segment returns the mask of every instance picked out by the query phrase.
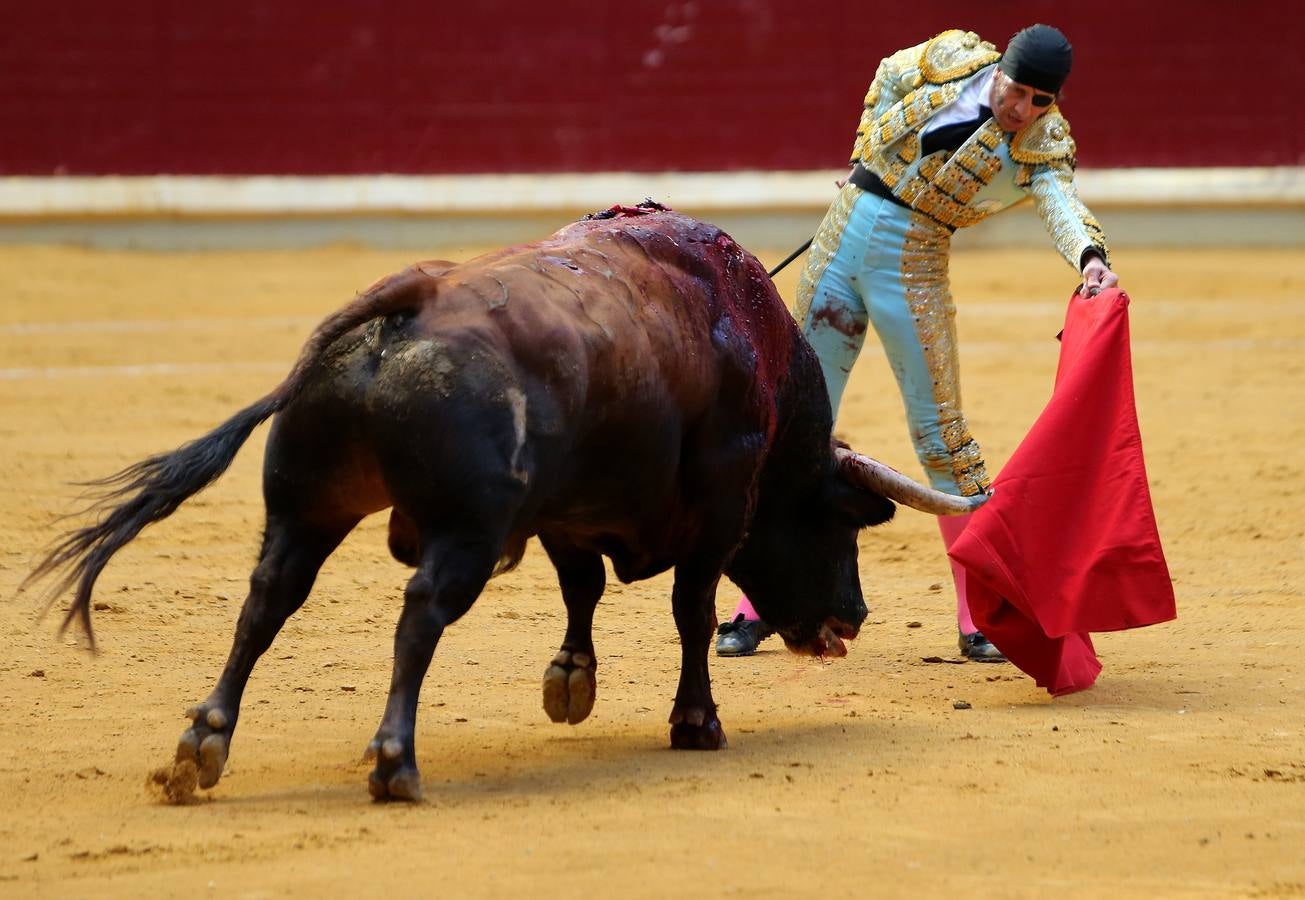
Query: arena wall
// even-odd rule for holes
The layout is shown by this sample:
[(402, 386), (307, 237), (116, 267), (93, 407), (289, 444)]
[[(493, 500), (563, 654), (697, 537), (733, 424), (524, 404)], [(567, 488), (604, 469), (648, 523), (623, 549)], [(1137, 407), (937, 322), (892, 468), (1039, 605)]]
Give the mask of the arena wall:
[[(694, 211), (820, 211), (829, 201), (832, 179), (845, 165), (864, 91), (881, 56), (949, 27), (971, 29), (999, 44), (1029, 21), (1052, 21), (1072, 36), (1077, 62), (1062, 105), (1078, 138), (1083, 194), (1092, 205), (1125, 207), (1268, 206), (1272, 235), (1305, 204), (1305, 129), (1293, 93), (1305, 79), (1305, 14), (1285, 0), (1237, 4), (1133, 5), (1122, 11), (1036, 0), (963, 10), (835, 0), (814, 7), (771, 0), (603, 3), (496, 0), (446, 5), (400, 0), (377, 5), (238, 1), (217, 5), (148, 0), (116, 6), (71, 0), (57, 5), (8, 5), (0, 15), (0, 113), (7, 128), (0, 150), (0, 238), (80, 236), (107, 217), (201, 218), (460, 216), (583, 211), (651, 196)], [(316, 231), (349, 237), (351, 226), (316, 221)]]
[(905, 15), (901, 5), (837, 0), (815, 5), (767, 0), (602, 3), (591, 0), (485, 0), (459, 4), (400, 0), (372, 5), (287, 0), (190, 5), (159, 0), (120, 4), (67, 0), (58, 4), (8, 4), (0, 17), (0, 103), (6, 134), (0, 153), (0, 175), (255, 175), (535, 173), (621, 171), (812, 170), (845, 163), (864, 92), (880, 57), (952, 26), (971, 29), (1001, 45), (1021, 25), (1042, 20), (1060, 25), (1076, 44), (1076, 66), (1062, 105), (1074, 124), (1083, 167), (1297, 166), (1305, 162), (1305, 129), (1296, 95), (1305, 78), (1301, 6), (1284, 0), (1243, 3), (1129, 4), (1115, 9), (1041, 1), (981, 5), (921, 4)]

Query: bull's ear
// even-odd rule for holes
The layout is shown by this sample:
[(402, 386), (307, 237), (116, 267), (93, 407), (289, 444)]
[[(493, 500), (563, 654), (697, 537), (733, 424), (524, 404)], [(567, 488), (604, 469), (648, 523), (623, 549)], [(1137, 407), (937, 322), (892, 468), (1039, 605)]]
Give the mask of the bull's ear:
[(859, 528), (882, 524), (892, 519), (897, 507), (892, 501), (873, 491), (850, 482), (836, 472), (826, 479), (824, 492), (826, 502), (845, 518)]

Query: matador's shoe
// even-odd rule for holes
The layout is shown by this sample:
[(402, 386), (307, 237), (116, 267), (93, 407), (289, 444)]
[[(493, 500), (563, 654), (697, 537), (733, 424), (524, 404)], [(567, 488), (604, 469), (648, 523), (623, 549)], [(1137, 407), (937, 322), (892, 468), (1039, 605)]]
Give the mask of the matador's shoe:
[(994, 645), (980, 632), (976, 632), (969, 634), (959, 633), (958, 643), (961, 654), (968, 659), (979, 662), (1007, 662), (1006, 658), (998, 648)]
[(753, 655), (761, 641), (772, 635), (774, 631), (761, 620), (747, 620), (743, 614), (739, 612), (732, 621), (721, 624), (718, 628), (718, 639), (716, 645), (716, 655), (728, 657)]

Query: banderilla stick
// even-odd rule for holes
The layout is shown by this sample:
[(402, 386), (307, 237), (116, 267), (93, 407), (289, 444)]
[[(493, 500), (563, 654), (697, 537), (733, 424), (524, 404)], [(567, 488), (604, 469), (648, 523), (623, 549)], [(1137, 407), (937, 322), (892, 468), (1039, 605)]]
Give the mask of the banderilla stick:
[(780, 263), (768, 272), (768, 276), (772, 278), (787, 266), (795, 259), (809, 248), (813, 242), (813, 238), (809, 238), (806, 242), (796, 249), (786, 258)]

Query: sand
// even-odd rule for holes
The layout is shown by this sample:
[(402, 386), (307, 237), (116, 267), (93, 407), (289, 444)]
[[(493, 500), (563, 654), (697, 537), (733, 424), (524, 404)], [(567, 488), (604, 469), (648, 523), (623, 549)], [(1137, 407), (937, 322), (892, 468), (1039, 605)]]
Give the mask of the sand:
[[(679, 663), (666, 577), (609, 589), (597, 613), (598, 703), (579, 727), (548, 722), (539, 682), (562, 637), (565, 616), (551, 567), (533, 542), (520, 569), (492, 582), (472, 611), (443, 637), (424, 687), (417, 740), (427, 799), (418, 805), (372, 803), (361, 758), (382, 711), (405, 569), (386, 554), (383, 516), (367, 520), (327, 563), (310, 598), (253, 673), (224, 779), (189, 805), (166, 805), (146, 781), (171, 759), (189, 705), (206, 697), (224, 661), (261, 532), (261, 428), (221, 481), (122, 552), (104, 573), (95, 597), (99, 655), (56, 637), (57, 613), (38, 621), (37, 597), (14, 590), (76, 502), (71, 482), (99, 476), (199, 435), (279, 381), (315, 321), (414, 255), (337, 246), (290, 252), (153, 254), (44, 247), (0, 247), (0, 461), (0, 624), (10, 647), (0, 665), (0, 896), (664, 896), (686, 893), (733, 896), (1272, 897), (1305, 895), (1305, 284), (1299, 252), (1116, 251), (1116, 265), (1130, 294), (1138, 405), (1156, 510), (1178, 597), (1177, 622), (1097, 639), (1105, 669), (1093, 690), (1054, 700), (1010, 665), (926, 663), (956, 658), (952, 595), (933, 520), (909, 510), (861, 537), (861, 573), (871, 616), (847, 658), (826, 663), (790, 655), (772, 638), (755, 657), (711, 662), (729, 749), (718, 753), (670, 752), (667, 721)], [(994, 472), (1007, 459), (1049, 394), (1071, 273), (1045, 246), (1022, 252), (959, 252), (954, 262), (967, 413)], [(837, 431), (861, 450), (918, 475), (886, 363), (871, 341), (851, 382)], [(723, 582), (717, 612), (727, 617), (738, 593)], [(471, 248), (445, 247), (421, 256), (466, 258)], [(793, 297), (796, 268), (778, 278), (782, 294)], [(789, 248), (760, 254), (772, 264)]]

